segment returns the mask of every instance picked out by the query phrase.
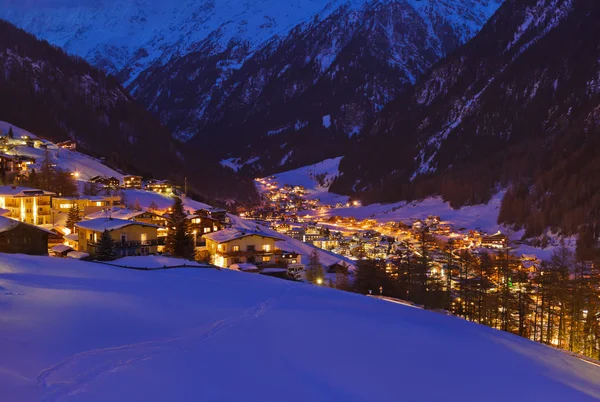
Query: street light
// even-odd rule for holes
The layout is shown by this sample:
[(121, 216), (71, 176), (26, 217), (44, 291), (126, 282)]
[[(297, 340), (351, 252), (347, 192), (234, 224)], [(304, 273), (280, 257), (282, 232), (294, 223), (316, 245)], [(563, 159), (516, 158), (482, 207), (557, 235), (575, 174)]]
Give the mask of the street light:
[(317, 278), (317, 283), (318, 285), (322, 285), (323, 283), (323, 279), (321, 278)]

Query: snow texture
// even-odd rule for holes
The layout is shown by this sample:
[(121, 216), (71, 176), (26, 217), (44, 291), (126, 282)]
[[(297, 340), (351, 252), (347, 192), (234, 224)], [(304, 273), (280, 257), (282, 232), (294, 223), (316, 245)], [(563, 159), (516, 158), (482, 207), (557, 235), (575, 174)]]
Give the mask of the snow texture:
[(552, 348), (457, 318), (355, 294), (236, 271), (187, 268), (147, 272), (124, 269), (75, 260), (0, 254), (0, 357), (0, 388), (3, 400), (24, 402), (35, 401), (87, 402), (100, 401), (188, 402), (195, 401), (428, 401), (591, 401), (600, 398), (600, 367)]

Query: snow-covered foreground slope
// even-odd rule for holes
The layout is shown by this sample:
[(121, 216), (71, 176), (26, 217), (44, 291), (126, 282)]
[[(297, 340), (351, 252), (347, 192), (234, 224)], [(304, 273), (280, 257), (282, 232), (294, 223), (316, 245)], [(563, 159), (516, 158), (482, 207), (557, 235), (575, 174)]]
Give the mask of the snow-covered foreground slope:
[(315, 286), (225, 270), (193, 269), (147, 272), (133, 271), (77, 261), (35, 257), (0, 255), (0, 386), (3, 401), (182, 401), (441, 401), (589, 401), (600, 398), (600, 367), (544, 346), (453, 317)]

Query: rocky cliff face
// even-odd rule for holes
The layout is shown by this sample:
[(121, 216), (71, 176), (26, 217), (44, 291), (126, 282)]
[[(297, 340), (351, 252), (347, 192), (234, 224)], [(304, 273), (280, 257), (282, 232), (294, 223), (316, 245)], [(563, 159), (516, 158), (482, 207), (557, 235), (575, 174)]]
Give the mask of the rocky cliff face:
[(592, 172), (598, 157), (592, 156), (597, 148), (599, 99), (600, 56), (598, 19), (600, 4), (586, 0), (508, 0), (500, 9), (479, 35), (425, 75), (414, 88), (389, 105), (361, 136), (353, 154), (342, 161), (340, 168), (343, 174), (333, 188), (338, 191), (362, 193), (369, 200), (388, 200), (419, 197), (440, 193), (455, 205), (485, 202), (498, 186), (514, 186), (520, 190), (509, 191), (501, 216), (502, 221), (527, 227), (531, 233), (540, 233), (544, 227), (551, 226), (572, 232), (595, 210), (593, 191), (597, 186), (595, 175), (583, 177), (582, 172)]

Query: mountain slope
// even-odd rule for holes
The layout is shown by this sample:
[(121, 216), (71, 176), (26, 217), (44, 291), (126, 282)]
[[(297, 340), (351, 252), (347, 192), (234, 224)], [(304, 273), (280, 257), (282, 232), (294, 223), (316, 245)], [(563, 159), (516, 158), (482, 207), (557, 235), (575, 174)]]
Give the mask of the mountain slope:
[(588, 218), (597, 216), (595, 190), (600, 188), (594, 173), (597, 162), (600, 80), (600, 49), (598, 45), (600, 4), (589, 0), (512, 0), (505, 2), (479, 35), (425, 75), (413, 89), (391, 104), (361, 136), (355, 153), (340, 163), (341, 176), (332, 188), (336, 191), (362, 193), (365, 199), (386, 201), (440, 194), (456, 206), (487, 201), (498, 186), (515, 185), (515, 189), (507, 192), (500, 220), (529, 228), (529, 234), (536, 235), (549, 226), (571, 233)]
[(12, 4), (0, 13), (16, 23), (116, 74), (128, 85), (128, 89), (183, 141), (189, 141), (189, 151), (220, 160), (234, 157), (253, 161), (244, 169), (251, 174), (301, 166), (342, 154), (369, 119), (435, 63), (473, 36), (498, 7), (500, 0), (323, 0), (280, 2), (269, 0), (213, 2), (202, 0), (173, 2), (171, 6), (155, 1), (129, 1), (116, 3), (106, 0), (100, 2), (63, 1), (42, 7)]
[(155, 161), (161, 159), (170, 168), (165, 170), (165, 177), (183, 163), (176, 154), (169, 131), (133, 100), (114, 78), (108, 77), (82, 60), (68, 56), (62, 51), (36, 39), (32, 36), (1, 20), (0, 21), (0, 92), (0, 120), (8, 121), (27, 130), (55, 141), (76, 140), (80, 148), (94, 155), (103, 155), (112, 166), (148, 175), (159, 174)]
[[(591, 401), (600, 397), (599, 368), (595, 363), (582, 361), (555, 349), (450, 316), (320, 287), (238, 272), (205, 268), (144, 272), (67, 259), (0, 255), (0, 313), (4, 319), (0, 331), (0, 386), (6, 399), (24, 402), (44, 400), (71, 401), (182, 401), (212, 400), (231, 401), (341, 401), (350, 402), (370, 400), (451, 401)], [(181, 264), (181, 260), (158, 257), (130, 257), (116, 261), (129, 266), (160, 267)], [(434, 377), (436, 386), (428, 386)]]
[(190, 191), (221, 200), (233, 198), (241, 200), (251, 199), (255, 194), (254, 185), (249, 181), (242, 181), (215, 163), (197, 158), (184, 158), (169, 130), (133, 99), (114, 77), (107, 76), (80, 58), (73, 57), (0, 19), (0, 119), (55, 142), (71, 139), (77, 141), (79, 149), (92, 156), (103, 157), (110, 166), (126, 172), (140, 174), (147, 178), (169, 178), (181, 183), (187, 175)]

